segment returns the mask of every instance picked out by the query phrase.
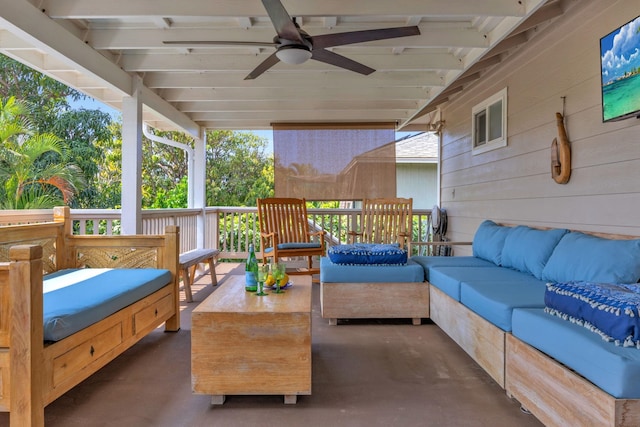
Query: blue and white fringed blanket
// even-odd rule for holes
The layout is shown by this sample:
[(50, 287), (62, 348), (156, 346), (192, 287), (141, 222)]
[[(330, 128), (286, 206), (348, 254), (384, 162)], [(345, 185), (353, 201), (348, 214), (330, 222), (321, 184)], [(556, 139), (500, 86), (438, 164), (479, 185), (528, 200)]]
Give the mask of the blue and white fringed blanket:
[(572, 282), (570, 283), (548, 283), (545, 295), (545, 312), (549, 313), (583, 326), (599, 334), (607, 341), (612, 341), (618, 346), (630, 347), (634, 346), (640, 349), (640, 284), (615, 284), (580, 282)]
[(327, 252), (329, 258), (332, 262), (337, 264), (358, 265), (406, 265), (408, 257), (407, 251), (403, 249), (397, 244), (376, 244), (357, 243), (353, 244), (343, 244), (330, 247)]

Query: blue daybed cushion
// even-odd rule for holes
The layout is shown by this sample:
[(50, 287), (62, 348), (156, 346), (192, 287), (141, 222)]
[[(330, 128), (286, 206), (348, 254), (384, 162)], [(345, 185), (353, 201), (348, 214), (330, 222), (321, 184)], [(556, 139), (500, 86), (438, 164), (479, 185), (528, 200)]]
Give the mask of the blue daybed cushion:
[(564, 235), (554, 250), (542, 272), (542, 279), (551, 282), (566, 282), (579, 281), (603, 283), (637, 283), (640, 278), (640, 240), (618, 240), (606, 239), (578, 232), (571, 232)]
[(640, 348), (640, 284), (608, 284), (581, 282), (574, 283), (550, 283), (546, 285), (545, 300), (545, 311), (549, 313), (583, 326), (601, 335), (603, 339), (625, 347), (634, 346)]
[(396, 244), (373, 244), (357, 243), (355, 244), (343, 244), (330, 247), (327, 252), (328, 256), (333, 263), (340, 264), (375, 264), (379, 265), (400, 264), (405, 264), (407, 261), (407, 252)]
[(525, 273), (529, 273), (539, 279), (542, 279), (542, 272), (555, 247), (564, 235), (570, 231), (563, 229), (540, 230), (525, 226), (516, 226), (510, 231), (505, 240), (501, 256), (501, 262), (502, 266), (512, 268)]
[(48, 275), (43, 278), (44, 337), (44, 341), (58, 341), (105, 318), (123, 308), (160, 289), (171, 282), (171, 274), (168, 269), (71, 269), (55, 275)]
[(480, 225), (474, 236), (472, 249), (474, 256), (493, 262), (496, 265), (501, 265), (503, 248), (505, 240), (511, 229), (510, 227), (501, 226), (490, 220), (485, 220)]
[(424, 272), (423, 267), (409, 259), (406, 264), (374, 265), (349, 265), (333, 263), (328, 257), (322, 257), (320, 261), (320, 281), (324, 283), (363, 283), (424, 282)]
[(597, 335), (580, 326), (551, 315), (544, 312), (542, 308), (535, 309), (515, 308), (512, 314), (512, 334), (522, 341), (543, 352), (578, 373), (615, 398), (626, 399), (640, 399), (640, 351), (635, 348), (617, 346), (603, 340)]

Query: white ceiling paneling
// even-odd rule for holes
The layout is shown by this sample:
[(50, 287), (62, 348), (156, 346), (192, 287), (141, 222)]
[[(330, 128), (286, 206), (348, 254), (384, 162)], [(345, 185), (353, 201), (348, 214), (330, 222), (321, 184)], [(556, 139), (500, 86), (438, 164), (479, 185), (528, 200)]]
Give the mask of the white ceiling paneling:
[[(124, 96), (131, 95), (133, 79), (140, 77), (144, 88), (145, 120), (165, 129), (183, 128), (195, 134), (199, 128), (212, 126), (223, 129), (262, 129), (277, 121), (316, 122), (325, 121), (394, 121), (407, 128), (429, 120), (423, 110), (433, 108), (432, 103), (463, 89), (464, 85), (478, 80), (484, 70), (497, 62), (485, 60), (491, 51), (500, 49), (506, 53), (528, 40), (531, 28), (561, 14), (565, 0), (491, 0), (471, 2), (467, 0), (366, 0), (346, 2), (342, 0), (280, 0), (289, 13), (311, 36), (354, 31), (418, 25), (421, 35), (348, 45), (327, 49), (377, 70), (366, 76), (313, 60), (297, 66), (278, 63), (254, 80), (244, 80), (248, 74), (276, 50), (269, 46), (212, 46), (199, 44), (167, 45), (163, 41), (228, 41), (271, 42), (276, 33), (261, 0), (192, 0), (185, 2), (170, 0), (138, 1), (118, 0), (0, 0), (0, 51), (118, 109)], [(515, 32), (520, 33), (519, 38), (508, 38)]]

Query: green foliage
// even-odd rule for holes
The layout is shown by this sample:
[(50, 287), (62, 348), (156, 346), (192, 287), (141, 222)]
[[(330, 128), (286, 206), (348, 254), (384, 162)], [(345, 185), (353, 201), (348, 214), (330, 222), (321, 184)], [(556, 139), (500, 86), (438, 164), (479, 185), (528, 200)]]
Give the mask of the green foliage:
[(0, 53), (0, 98), (5, 99), (14, 97), (28, 106), (36, 130), (40, 132), (50, 132), (51, 127), (55, 124), (60, 113), (68, 109), (68, 98), (75, 100), (86, 98), (86, 96), (71, 88)]
[(0, 182), (4, 183), (1, 192), (0, 207), (4, 209), (24, 209), (47, 208), (68, 203), (85, 183), (78, 167), (69, 156), (66, 144), (53, 134), (34, 132), (29, 126), (31, 122), (24, 117), (29, 113), (24, 104), (10, 97), (6, 102), (0, 102), (0, 134), (2, 146), (0, 148)]
[(150, 207), (153, 208), (182, 208), (187, 207), (188, 197), (188, 178), (185, 176), (173, 187), (167, 190), (160, 188), (156, 194), (155, 199)]
[[(82, 172), (85, 182), (93, 183), (99, 175), (99, 166), (104, 160), (105, 153), (100, 149), (101, 141), (111, 141), (112, 133), (109, 126), (112, 120), (110, 115), (99, 110), (80, 109), (65, 111), (60, 114), (51, 129), (52, 133), (65, 140), (68, 148), (68, 159), (78, 166)], [(102, 197), (98, 192), (98, 188), (90, 184), (80, 191), (71, 203), (71, 207), (80, 208), (95, 208)], [(56, 159), (49, 159), (52, 163)]]
[[(8, 99), (14, 95), (21, 111), (4, 108), (0, 112), (2, 124), (0, 141), (12, 141), (14, 145), (10, 147), (3, 142), (0, 177), (6, 184), (0, 188), (0, 200), (8, 200), (8, 193), (17, 194), (7, 206), (29, 206), (67, 203), (76, 208), (120, 208), (121, 192), (122, 133), (121, 124), (100, 110), (71, 109), (68, 100), (88, 98), (83, 94), (16, 61), (0, 54), (0, 99)], [(267, 141), (251, 133), (226, 131), (208, 131), (206, 153), (206, 204), (221, 206), (255, 206), (257, 198), (273, 196), (274, 184), (273, 158), (265, 153)], [(187, 159), (184, 150), (150, 141), (143, 138), (142, 207), (187, 207)], [(21, 184), (25, 178), (9, 178), (13, 166), (37, 171), (35, 180), (26, 185)], [(155, 131), (156, 135), (194, 146), (193, 140), (184, 133)], [(14, 142), (27, 138), (25, 129), (34, 134), (41, 132), (42, 136), (25, 145)], [(51, 146), (37, 155), (33, 146), (38, 140)], [(18, 150), (31, 150), (19, 155)]]
[(206, 201), (209, 206), (256, 206), (256, 199), (272, 196), (274, 187), (273, 164), (273, 157), (265, 155), (267, 141), (249, 132), (238, 132), (217, 130), (207, 132), (207, 141), (206, 160), (207, 166), (206, 177)]

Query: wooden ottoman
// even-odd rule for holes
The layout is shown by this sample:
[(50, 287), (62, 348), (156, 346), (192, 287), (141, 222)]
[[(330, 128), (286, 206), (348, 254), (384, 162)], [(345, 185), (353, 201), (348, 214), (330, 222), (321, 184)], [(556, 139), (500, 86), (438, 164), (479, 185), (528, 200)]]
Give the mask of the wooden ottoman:
[(337, 325), (337, 319), (374, 318), (411, 318), (414, 325), (421, 325), (421, 318), (429, 318), (429, 287), (424, 280), (424, 272), (423, 267), (409, 259), (406, 265), (346, 265), (333, 263), (325, 256), (320, 263), (320, 296), (322, 317), (329, 319), (329, 325)]

